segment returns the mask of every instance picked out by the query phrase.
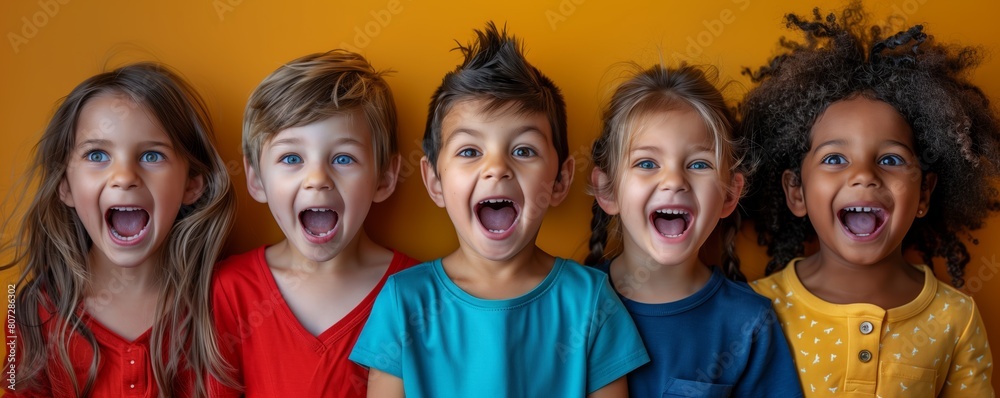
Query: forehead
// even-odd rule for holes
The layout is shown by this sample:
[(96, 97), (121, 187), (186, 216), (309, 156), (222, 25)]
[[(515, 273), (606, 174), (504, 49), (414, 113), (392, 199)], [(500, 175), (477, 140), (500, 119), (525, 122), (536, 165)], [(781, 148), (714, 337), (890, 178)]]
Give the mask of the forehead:
[(75, 135), (75, 141), (100, 139), (119, 142), (129, 138), (170, 142), (170, 138), (155, 117), (151, 115), (146, 107), (136, 102), (123, 93), (117, 92), (99, 93), (86, 100), (82, 107), (76, 124)]
[(694, 147), (702, 149), (713, 149), (715, 145), (715, 140), (703, 118), (692, 106), (686, 104), (675, 108), (649, 113), (636, 118), (629, 128), (633, 132), (629, 147), (633, 148), (649, 146), (683, 149)]
[(551, 127), (547, 115), (542, 112), (522, 111), (515, 103), (505, 104), (495, 109), (490, 109), (488, 101), (480, 99), (468, 99), (455, 102), (442, 119), (441, 128), (441, 139), (446, 145), (457, 132), (487, 138), (526, 134), (538, 135), (549, 143), (553, 143)]
[(856, 97), (833, 103), (819, 116), (811, 131), (811, 147), (830, 141), (840, 140), (849, 143), (872, 143), (879, 144), (884, 142), (893, 141), (901, 143), (912, 148), (914, 141), (912, 130), (909, 125), (900, 113), (888, 103), (863, 97)]
[(281, 130), (275, 134), (265, 143), (265, 147), (292, 145), (321, 146), (336, 143), (353, 143), (365, 146), (370, 146), (372, 142), (372, 132), (363, 113), (359, 110), (353, 110), (333, 115), (304, 125), (291, 127)]

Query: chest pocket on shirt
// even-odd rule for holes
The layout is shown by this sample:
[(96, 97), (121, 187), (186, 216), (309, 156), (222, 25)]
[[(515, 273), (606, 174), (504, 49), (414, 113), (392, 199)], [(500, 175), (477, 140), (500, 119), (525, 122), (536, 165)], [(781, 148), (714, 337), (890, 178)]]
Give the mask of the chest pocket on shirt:
[(686, 397), (709, 398), (721, 398), (730, 397), (733, 386), (729, 385), (706, 383), (702, 382), (671, 378), (665, 387), (665, 391), (661, 396), (665, 398), (670, 397)]
[(882, 362), (880, 365), (880, 379), (878, 383), (876, 394), (885, 397), (905, 396), (928, 397), (935, 396), (936, 380), (936, 370), (897, 363)]

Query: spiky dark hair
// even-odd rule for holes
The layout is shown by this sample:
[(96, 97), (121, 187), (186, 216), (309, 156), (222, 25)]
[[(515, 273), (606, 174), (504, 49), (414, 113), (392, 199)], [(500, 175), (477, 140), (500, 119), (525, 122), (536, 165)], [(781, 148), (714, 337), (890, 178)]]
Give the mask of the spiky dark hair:
[(546, 114), (551, 126), (552, 137), (560, 166), (568, 156), (566, 109), (564, 100), (557, 86), (525, 59), (522, 43), (512, 35), (508, 35), (505, 27), (499, 31), (493, 22), (488, 22), (484, 31), (476, 30), (476, 41), (466, 46), (459, 44), (458, 50), (462, 52), (465, 58), (462, 64), (446, 75), (432, 97), (423, 142), (423, 149), (431, 165), (435, 166), (441, 145), (441, 122), (455, 103), (465, 100), (486, 100), (486, 111), (497, 110), (510, 105), (519, 112), (540, 112)]

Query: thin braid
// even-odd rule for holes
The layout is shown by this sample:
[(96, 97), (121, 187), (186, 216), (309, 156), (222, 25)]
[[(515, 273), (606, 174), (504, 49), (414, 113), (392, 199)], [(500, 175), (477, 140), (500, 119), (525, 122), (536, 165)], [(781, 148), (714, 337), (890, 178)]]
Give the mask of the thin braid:
[(735, 242), (736, 234), (739, 232), (741, 224), (741, 217), (738, 211), (721, 221), (719, 227), (722, 231), (722, 239), (723, 245), (722, 249), (721, 268), (725, 276), (732, 280), (746, 282), (747, 280), (745, 276), (740, 269), (741, 262), (736, 252)]
[(589, 242), (590, 252), (583, 263), (586, 265), (596, 265), (603, 260), (608, 237), (608, 230), (612, 216), (606, 213), (600, 206), (596, 198), (592, 205), (591, 236)]

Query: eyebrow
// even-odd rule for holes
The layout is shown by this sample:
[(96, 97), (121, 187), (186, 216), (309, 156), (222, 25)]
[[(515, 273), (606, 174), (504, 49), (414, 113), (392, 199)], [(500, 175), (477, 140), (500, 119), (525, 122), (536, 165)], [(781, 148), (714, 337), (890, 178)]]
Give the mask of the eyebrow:
[[(86, 147), (91, 146), (96, 147), (109, 146), (113, 144), (112, 140), (100, 139), (89, 139), (80, 143), (77, 147)], [(138, 144), (142, 147), (162, 147), (173, 150), (173, 146), (169, 143), (160, 141), (143, 141)]]
[(844, 140), (830, 140), (832, 141), (827, 141), (820, 144), (815, 147), (812, 151), (814, 153), (818, 153), (821, 148), (828, 146), (842, 146), (846, 145), (846, 141)]
[[(659, 153), (660, 151), (657, 147), (653, 146), (640, 146), (642, 147), (637, 147), (630, 150), (630, 153), (645, 151)], [(694, 152), (714, 152), (714, 148), (699, 144), (688, 148)]]
[[(463, 128), (459, 128), (454, 130), (442, 144), (443, 147), (455, 139), (458, 135), (463, 134), (477, 137), (485, 135), (484, 132), (470, 128)], [(544, 138), (548, 142), (550, 141), (548, 136), (547, 138), (544, 133), (542, 133), (538, 127), (534, 125), (523, 125), (511, 130), (518, 135), (526, 133), (532, 133)]]
[[(905, 149), (912, 154), (914, 153), (913, 149), (908, 145), (902, 142), (895, 140), (885, 140), (880, 146), (881, 148), (890, 147), (901, 147)], [(822, 148), (826, 146), (843, 146), (847, 145), (846, 140), (831, 140), (818, 145), (811, 152), (817, 153)]]
[[(302, 145), (304, 140), (300, 138), (295, 137), (293, 138), (284, 138), (275, 140), (270, 143), (270, 146), (273, 147), (284, 145)], [(362, 142), (356, 138), (350, 137), (343, 137), (334, 141), (333, 146), (348, 145), (352, 145), (363, 146)]]

